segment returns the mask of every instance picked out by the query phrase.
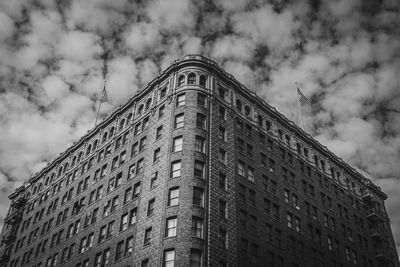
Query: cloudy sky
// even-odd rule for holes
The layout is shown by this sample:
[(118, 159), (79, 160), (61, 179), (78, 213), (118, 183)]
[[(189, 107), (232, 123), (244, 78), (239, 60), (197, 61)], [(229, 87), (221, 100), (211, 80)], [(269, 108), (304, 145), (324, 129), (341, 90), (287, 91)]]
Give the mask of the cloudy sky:
[(96, 113), (96, 96), (102, 89), (102, 59), (105, 51), (108, 55), (108, 92), (110, 103), (103, 106), (104, 115), (109, 113), (146, 84), (175, 59), (191, 53), (199, 53), (212, 58), (241, 82), (291, 119), (297, 121), (295, 81), (299, 83), (302, 91), (310, 100), (304, 112), (306, 129), (319, 141), (374, 181), (388, 194), (387, 207), (398, 249), (400, 245), (400, 22), (399, 0), (332, 0), (318, 1), (273, 0), (267, 1), (224, 0), (212, 1), (168, 0), (136, 1), (128, 0), (41, 0), (29, 1), (1, 0), (0, 6), (0, 226), (9, 204), (7, 196), (34, 172), (42, 168), (93, 126)]

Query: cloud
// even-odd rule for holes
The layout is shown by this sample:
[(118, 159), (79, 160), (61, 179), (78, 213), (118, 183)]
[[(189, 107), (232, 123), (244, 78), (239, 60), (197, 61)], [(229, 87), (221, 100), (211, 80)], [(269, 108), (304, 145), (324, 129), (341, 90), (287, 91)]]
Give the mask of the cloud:
[[(400, 39), (397, 34), (400, 23), (398, 19), (399, 6), (396, 0), (374, 1), (319, 0), (315, 1), (252, 1), (228, 0), (206, 1), (171, 0), (132, 1), (82, 0), (60, 1), (41, 0), (37, 1), (19, 1), (5, 0), (0, 2), (0, 134), (0, 218), (4, 217), (8, 203), (7, 196), (33, 173), (39, 170), (86, 132), (93, 127), (99, 97), (106, 77), (109, 102), (102, 104), (101, 119), (144, 86), (174, 60), (186, 54), (200, 53), (213, 59), (240, 81), (293, 121), (299, 122), (295, 81), (309, 100), (303, 111), (306, 130), (323, 144), (377, 183), (388, 193), (387, 207), (397, 244), (400, 250), (400, 219), (399, 204), (400, 150)], [(107, 70), (103, 77), (104, 63)]]

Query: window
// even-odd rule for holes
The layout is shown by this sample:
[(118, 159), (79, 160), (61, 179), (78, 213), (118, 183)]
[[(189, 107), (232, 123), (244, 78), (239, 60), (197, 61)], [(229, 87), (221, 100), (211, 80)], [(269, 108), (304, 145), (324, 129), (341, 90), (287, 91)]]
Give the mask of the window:
[(159, 95), (159, 99), (161, 99), (165, 97), (167, 92), (167, 86), (166, 86), (161, 89), (160, 90)]
[(129, 226), (130, 226), (136, 223), (137, 210), (135, 207), (134, 209), (130, 211), (129, 222)]
[(199, 84), (202, 86), (206, 86), (206, 82), (207, 78), (205, 75), (201, 75), (199, 79)]
[(194, 176), (197, 177), (205, 179), (204, 178), (206, 177), (204, 177), (205, 171), (204, 172), (205, 166), (204, 162), (203, 162), (196, 160), (195, 159), (194, 168)]
[(195, 84), (196, 82), (196, 77), (195, 73), (190, 73), (188, 76), (188, 82), (186, 83), (191, 84)]
[(165, 237), (172, 237), (176, 236), (177, 218), (178, 217), (171, 217), (173, 218), (168, 218), (166, 222)]
[(218, 135), (221, 140), (226, 141), (226, 129), (224, 127), (220, 126), (219, 128), (219, 132)]
[(134, 185), (133, 190), (133, 199), (138, 197), (140, 193), (140, 182), (138, 182)]
[(123, 231), (127, 229), (128, 225), (128, 213), (126, 213), (122, 215), (120, 225), (120, 231)]
[(206, 129), (206, 116), (204, 114), (198, 113), (197, 112), (196, 123), (196, 127), (202, 129)]
[(204, 207), (204, 190), (200, 188), (196, 187), (194, 187), (193, 190), (193, 205), (200, 206), (200, 207)]
[(143, 158), (141, 159), (137, 162), (137, 166), (136, 173), (137, 174), (141, 173), (143, 170), (144, 160)]
[(178, 79), (178, 86), (182, 86), (185, 82), (185, 76), (184, 75), (180, 75)]
[(154, 210), (155, 198), (151, 199), (148, 203), (147, 216), (150, 216), (154, 214)]
[(159, 107), (158, 114), (158, 118), (160, 118), (164, 115), (165, 105), (163, 105)]
[(156, 129), (156, 140), (157, 140), (162, 136), (162, 132), (163, 126), (162, 125), (160, 126)]
[(154, 152), (153, 161), (154, 164), (156, 162), (159, 161), (160, 156), (161, 148), (157, 148)]
[(227, 214), (227, 205), (226, 201), (225, 201), (221, 199), (219, 201), (219, 213), (221, 217), (226, 218)]
[(135, 176), (136, 166), (134, 163), (133, 166), (132, 164), (129, 168), (127, 181), (128, 180), (129, 180), (133, 178)]
[(176, 107), (184, 106), (185, 104), (185, 93), (180, 93), (182, 94), (178, 94), (176, 100)]
[(219, 117), (220, 119), (225, 120), (226, 120), (226, 111), (225, 107), (221, 106), (219, 106), (219, 111), (218, 109)]
[(168, 202), (168, 206), (175, 206), (179, 204), (179, 188), (171, 188), (169, 189)]
[(174, 128), (176, 128), (174, 129), (180, 128), (184, 126), (184, 114), (182, 113), (183, 114), (179, 114), (175, 116)]
[(152, 227), (150, 227), (145, 230), (144, 239), (144, 245), (149, 245), (151, 241), (151, 237)]
[(195, 249), (191, 249), (190, 258), (190, 267), (201, 267), (202, 265), (202, 251), (200, 250)]
[(134, 143), (132, 146), (131, 153), (131, 157), (136, 156), (138, 151), (138, 142)]
[(158, 176), (158, 172), (156, 171), (152, 176), (150, 179), (150, 189), (152, 189), (156, 187), (156, 186), (155, 184)]
[(195, 150), (198, 152), (205, 153), (205, 138), (201, 136), (196, 136), (195, 139)]
[(124, 241), (121, 241), (117, 243), (115, 255), (115, 261), (116, 261), (122, 258), (123, 254), (123, 249)]
[(164, 252), (163, 267), (173, 267), (176, 265), (174, 264), (175, 258), (175, 251), (173, 250), (167, 250), (165, 251)]
[(149, 117), (147, 117), (143, 119), (142, 130), (143, 131), (147, 129), (149, 125)]
[(219, 161), (224, 164), (227, 164), (227, 154), (225, 150), (221, 148), (219, 150)]
[(219, 188), (225, 190), (226, 190), (226, 176), (225, 174), (220, 172), (219, 175)]
[(237, 166), (238, 170), (238, 174), (241, 176), (245, 177), (245, 171), (243, 162), (239, 161), (238, 160)]
[(206, 95), (201, 93), (198, 93), (197, 98), (197, 105), (202, 107), (206, 107)]
[(146, 145), (146, 136), (142, 137), (144, 138), (141, 138), (139, 145), (139, 151), (143, 151), (145, 149)]
[(248, 170), (247, 175), (248, 173), (247, 177), (248, 175), (248, 180), (252, 181), (253, 183), (254, 181), (254, 169), (252, 167), (248, 166)]
[(180, 177), (181, 175), (181, 161), (179, 160), (177, 161), (175, 161), (171, 163), (171, 178), (173, 178)]
[(182, 136), (178, 136), (173, 139), (173, 152), (183, 151), (182, 150), (183, 137)]
[(203, 219), (199, 217), (193, 216), (192, 219), (192, 226), (191, 233), (192, 237), (203, 238)]
[(223, 248), (227, 248), (227, 232), (224, 228), (220, 227), (219, 226), (218, 239), (219, 247)]

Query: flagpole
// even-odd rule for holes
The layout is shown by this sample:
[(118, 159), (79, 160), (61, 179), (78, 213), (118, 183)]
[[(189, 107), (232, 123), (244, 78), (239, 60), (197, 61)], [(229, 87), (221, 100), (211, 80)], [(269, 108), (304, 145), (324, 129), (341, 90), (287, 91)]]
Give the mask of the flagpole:
[(304, 124), (303, 120), (301, 107), (300, 102), (300, 96), (298, 92), (299, 91), (298, 84), (296, 81), (295, 86), (296, 84), (297, 93), (296, 91), (297, 96), (299, 113), (300, 117), (300, 121), (302, 130), (304, 131)]
[[(99, 100), (99, 104), (98, 108), (95, 122), (95, 127), (97, 124), (97, 123), (99, 115), (101, 105), (103, 101), (103, 95), (102, 95)], [(106, 87), (106, 80), (104, 80), (104, 87), (103, 87), (104, 89), (102, 93), (103, 94)]]

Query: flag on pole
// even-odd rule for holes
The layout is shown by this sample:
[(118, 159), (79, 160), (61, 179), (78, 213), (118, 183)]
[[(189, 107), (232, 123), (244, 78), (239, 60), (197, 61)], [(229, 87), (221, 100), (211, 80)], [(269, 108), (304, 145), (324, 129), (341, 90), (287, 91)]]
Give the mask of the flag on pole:
[(300, 104), (303, 105), (307, 102), (307, 99), (304, 95), (299, 89), (297, 86), (297, 91), (299, 99)]
[(103, 90), (101, 96), (99, 100), (101, 101), (99, 102), (108, 102), (108, 98), (106, 90), (106, 81), (104, 81), (104, 85)]

